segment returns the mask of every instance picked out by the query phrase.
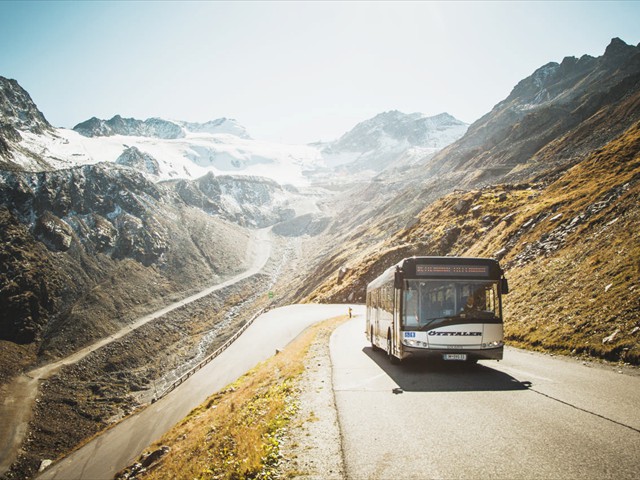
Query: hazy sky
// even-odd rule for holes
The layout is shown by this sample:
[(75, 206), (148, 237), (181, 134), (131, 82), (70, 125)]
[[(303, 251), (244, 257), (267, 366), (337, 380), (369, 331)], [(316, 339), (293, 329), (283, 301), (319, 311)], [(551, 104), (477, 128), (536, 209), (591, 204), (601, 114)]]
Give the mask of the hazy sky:
[(636, 46), (640, 41), (640, 2), (362, 2), (220, 2), (120, 1), (112, 2), (0, 1), (0, 76), (17, 79), (52, 124), (69, 128), (93, 116), (107, 119), (116, 114), (142, 119), (158, 117), (202, 122), (222, 117), (235, 118), (256, 139), (298, 143), (335, 139), (361, 121), (388, 110), (434, 115), (445, 111), (466, 122), (474, 122), (510, 93), (515, 84), (549, 61), (560, 62), (566, 56), (601, 55), (614, 36)]

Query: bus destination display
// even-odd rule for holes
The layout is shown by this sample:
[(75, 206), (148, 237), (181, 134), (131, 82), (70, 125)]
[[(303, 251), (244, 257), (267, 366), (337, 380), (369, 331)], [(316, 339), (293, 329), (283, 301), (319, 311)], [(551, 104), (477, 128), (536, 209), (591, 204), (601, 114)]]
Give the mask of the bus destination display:
[(485, 277), (489, 276), (489, 267), (485, 265), (452, 265), (416, 264), (416, 276), (456, 276), (460, 275), (469, 276)]

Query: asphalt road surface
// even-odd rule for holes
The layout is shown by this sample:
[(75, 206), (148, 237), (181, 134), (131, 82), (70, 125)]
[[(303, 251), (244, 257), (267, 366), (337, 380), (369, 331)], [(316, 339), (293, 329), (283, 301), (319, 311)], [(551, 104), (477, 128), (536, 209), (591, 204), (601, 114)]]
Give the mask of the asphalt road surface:
[(358, 318), (339, 326), (330, 340), (335, 394), (342, 435), (345, 470), (349, 479), (632, 479), (640, 478), (640, 378), (634, 370), (629, 374), (620, 374), (610, 367), (584, 365), (580, 362), (507, 348), (502, 362), (483, 361), (476, 366), (465, 366), (455, 362), (432, 364), (409, 361), (400, 365), (390, 365), (383, 351), (373, 351), (364, 336), (364, 319)]
[(347, 314), (348, 305), (293, 305), (270, 311), (260, 316), (229, 348), (170, 393), (138, 414), (123, 421), (69, 456), (45, 470), (38, 478), (43, 479), (92, 479), (112, 479), (115, 473), (134, 462), (141, 452), (212, 394), (221, 389), (264, 360), (275, 354), (276, 349), (281, 349), (307, 327), (321, 320)]

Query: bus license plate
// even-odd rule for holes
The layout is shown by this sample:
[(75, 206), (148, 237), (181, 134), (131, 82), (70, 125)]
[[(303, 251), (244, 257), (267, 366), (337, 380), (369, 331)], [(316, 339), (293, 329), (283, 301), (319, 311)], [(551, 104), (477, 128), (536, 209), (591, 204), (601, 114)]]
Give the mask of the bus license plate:
[(467, 360), (467, 354), (443, 354), (444, 361), (445, 360), (465, 361)]

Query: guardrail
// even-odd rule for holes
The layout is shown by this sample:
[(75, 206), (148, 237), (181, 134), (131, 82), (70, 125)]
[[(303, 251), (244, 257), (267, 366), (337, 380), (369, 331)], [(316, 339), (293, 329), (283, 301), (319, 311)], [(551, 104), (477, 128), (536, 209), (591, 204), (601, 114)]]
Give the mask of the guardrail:
[(182, 384), (185, 380), (189, 378), (197, 371), (206, 365), (228, 348), (259, 316), (263, 314), (266, 309), (263, 308), (259, 311), (237, 331), (222, 345), (198, 364), (193, 367), (187, 372), (174, 381), (171, 385), (155, 397), (153, 398), (151, 403), (154, 403), (162, 398), (172, 391), (178, 386)]

